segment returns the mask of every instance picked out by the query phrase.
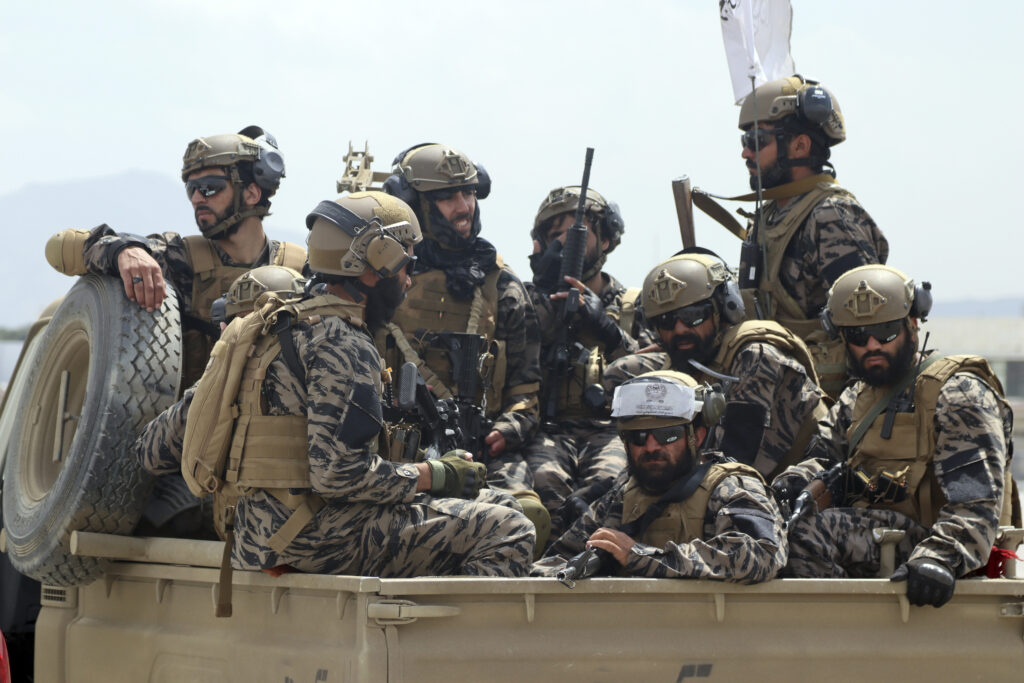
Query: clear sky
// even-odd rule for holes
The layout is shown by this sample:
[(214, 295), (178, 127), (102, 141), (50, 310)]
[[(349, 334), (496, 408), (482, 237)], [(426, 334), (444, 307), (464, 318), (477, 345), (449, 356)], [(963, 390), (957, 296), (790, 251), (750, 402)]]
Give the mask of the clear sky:
[[(528, 279), (529, 232), (538, 205), (552, 187), (579, 183), (585, 146), (597, 148), (591, 186), (621, 205), (627, 234), (606, 268), (627, 284), (638, 285), (650, 267), (680, 247), (669, 181), (682, 173), (715, 193), (736, 194), (748, 189), (715, 0), (612, 2), (331, 1), (209, 0), (53, 1), (45, 3), (4, 2), (0, 10), (0, 119), (3, 135), (0, 195), (31, 184), (99, 177), (139, 168), (176, 177), (187, 141), (259, 123), (279, 139), (288, 169), (267, 224), (271, 234), (303, 240), (304, 215), (322, 199), (332, 198), (349, 140), (370, 143), (377, 170), (386, 170), (396, 152), (420, 141), (446, 142), (487, 167), (495, 185), (482, 205), (483, 230), (522, 278)], [(891, 240), (890, 264), (935, 284), (936, 299), (990, 298), (1021, 295), (1017, 204), (1022, 125), (1020, 38), (1024, 3), (998, 3), (793, 0), (792, 52), (798, 72), (820, 80), (833, 91), (846, 117), (849, 138), (832, 153), (840, 181), (857, 195)], [(698, 213), (697, 239), (735, 263), (740, 244), (716, 224)], [(153, 216), (152, 230), (195, 231), (183, 193), (181, 216)], [(131, 202), (113, 187), (100, 202)]]

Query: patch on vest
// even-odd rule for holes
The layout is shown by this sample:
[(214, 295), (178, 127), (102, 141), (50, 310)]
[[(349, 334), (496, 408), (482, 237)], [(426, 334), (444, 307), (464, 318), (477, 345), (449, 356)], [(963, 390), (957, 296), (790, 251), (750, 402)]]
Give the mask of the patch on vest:
[(719, 511), (719, 515), (728, 515), (734, 528), (740, 533), (744, 534), (756, 540), (769, 540), (778, 543), (775, 533), (775, 519), (762, 510), (745, 508), (726, 507)]

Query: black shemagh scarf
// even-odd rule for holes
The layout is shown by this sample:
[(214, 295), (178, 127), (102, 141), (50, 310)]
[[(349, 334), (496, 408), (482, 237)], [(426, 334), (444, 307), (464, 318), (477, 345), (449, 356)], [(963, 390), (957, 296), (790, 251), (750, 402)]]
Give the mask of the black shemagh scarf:
[(487, 240), (477, 237), (471, 244), (459, 251), (446, 250), (433, 240), (426, 239), (414, 247), (417, 259), (413, 274), (435, 269), (444, 270), (446, 277), (446, 286), (456, 299), (467, 300), (471, 298), (476, 287), (482, 285), (488, 273), (497, 267), (497, 249)]

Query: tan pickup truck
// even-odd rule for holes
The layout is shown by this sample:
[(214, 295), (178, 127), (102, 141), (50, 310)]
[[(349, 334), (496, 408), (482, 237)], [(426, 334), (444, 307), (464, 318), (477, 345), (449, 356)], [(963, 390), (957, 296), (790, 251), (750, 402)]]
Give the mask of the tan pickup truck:
[[(3, 495), (4, 528), (0, 549), (17, 559), (19, 568), (41, 580), (41, 609), (35, 628), (35, 680), (48, 682), (129, 681), (274, 681), (284, 683), (352, 681), (657, 681), (950, 680), (1024, 680), (1024, 579), (960, 579), (953, 601), (940, 608), (909, 606), (903, 584), (884, 580), (778, 580), (755, 586), (665, 579), (591, 578), (570, 589), (553, 579), (417, 578), (413, 579), (234, 572), (232, 618), (215, 618), (221, 542), (131, 537), (148, 481), (126, 454), (132, 433), (175, 398), (178, 390), (175, 352), (155, 352), (148, 339), (175, 340), (173, 296), (156, 317), (124, 305), (117, 280), (83, 277), (28, 345), (0, 420), (0, 458), (7, 457)], [(1004, 530), (1002, 544), (1017, 547), (1020, 531)]]

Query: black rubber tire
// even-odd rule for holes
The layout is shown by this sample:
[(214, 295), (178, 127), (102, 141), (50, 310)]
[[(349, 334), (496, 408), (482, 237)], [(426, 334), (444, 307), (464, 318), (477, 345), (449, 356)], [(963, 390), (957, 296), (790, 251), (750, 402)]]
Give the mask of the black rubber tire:
[[(10, 562), (20, 572), (47, 584), (71, 586), (89, 583), (101, 573), (98, 559), (72, 556), (69, 551), (70, 532), (77, 530), (128, 535), (137, 523), (153, 480), (141, 467), (131, 448), (140, 430), (175, 400), (179, 390), (181, 359), (181, 332), (176, 295), (170, 289), (158, 312), (150, 314), (125, 297), (120, 279), (86, 274), (78, 280), (48, 324), (27, 380), (30, 389), (17, 409), (18, 417), (4, 467), (3, 516)], [(64, 413), (80, 417), (64, 421), (65, 429), (58, 461), (54, 457), (61, 376), (66, 369), (69, 379)]]

